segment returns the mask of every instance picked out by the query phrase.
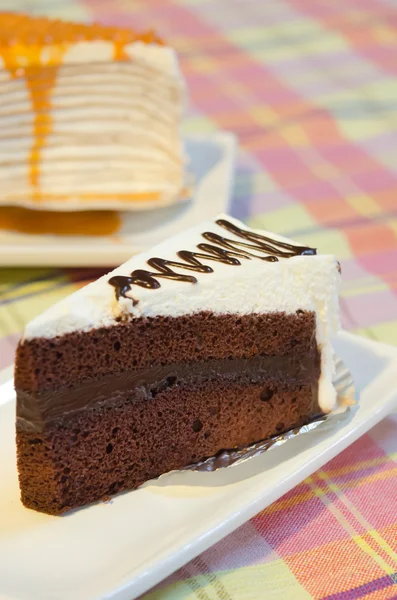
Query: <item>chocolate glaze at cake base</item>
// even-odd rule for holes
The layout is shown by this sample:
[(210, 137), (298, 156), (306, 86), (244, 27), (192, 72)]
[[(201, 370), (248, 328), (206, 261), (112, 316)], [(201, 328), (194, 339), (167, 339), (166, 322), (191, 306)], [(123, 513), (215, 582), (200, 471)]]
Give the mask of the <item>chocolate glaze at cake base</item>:
[(180, 318), (140, 319), (87, 333), (75, 333), (50, 340), (28, 340), (20, 346), (16, 372), (18, 465), (23, 501), (26, 506), (54, 515), (108, 496), (123, 489), (131, 489), (160, 474), (215, 454), (222, 450), (252, 443), (305, 423), (321, 413), (317, 397), (320, 361), (315, 335), (315, 314), (305, 311), (290, 315), (279, 313), (245, 316), (202, 313)]

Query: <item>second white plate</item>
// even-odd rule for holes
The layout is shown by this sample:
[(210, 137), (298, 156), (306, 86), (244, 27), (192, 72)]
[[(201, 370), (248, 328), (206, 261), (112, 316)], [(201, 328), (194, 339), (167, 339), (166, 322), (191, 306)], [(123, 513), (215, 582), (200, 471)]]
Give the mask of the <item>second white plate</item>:
[(0, 439), (0, 599), (7, 600), (132, 600), (273, 502), (340, 452), (397, 407), (397, 395), (395, 375), (397, 371), (397, 349), (360, 338), (347, 333), (341, 333), (336, 340), (336, 351), (350, 369), (360, 394), (360, 402), (357, 409), (333, 427), (323, 426), (243, 464), (214, 472), (176, 472), (150, 482), (138, 490), (120, 495), (108, 504), (100, 503), (62, 517), (53, 517), (25, 509), (20, 502), (15, 457), (15, 399), (12, 380), (0, 387)]
[(170, 206), (146, 211), (120, 213), (122, 221), (121, 229), (117, 234), (106, 236), (65, 236), (20, 234), (6, 231), (0, 231), (0, 266), (55, 266), (59, 267), (86, 266), (115, 266), (123, 262), (134, 254), (141, 252), (182, 231), (221, 212), (228, 212), (229, 202), (233, 184), (236, 141), (234, 134), (226, 132), (220, 132), (199, 136), (186, 137), (186, 148), (189, 159), (189, 169), (194, 179), (194, 194), (190, 200)]

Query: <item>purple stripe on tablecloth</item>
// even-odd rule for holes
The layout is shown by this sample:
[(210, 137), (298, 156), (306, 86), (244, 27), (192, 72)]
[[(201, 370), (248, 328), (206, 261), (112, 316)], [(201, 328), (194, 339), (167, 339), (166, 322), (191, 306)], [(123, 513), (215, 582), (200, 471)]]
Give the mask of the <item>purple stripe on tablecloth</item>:
[[(397, 295), (391, 290), (382, 290), (377, 292), (345, 297), (341, 304), (349, 314), (354, 327), (366, 327), (370, 326), (374, 323), (380, 323), (395, 320), (397, 313)], [(381, 314), (379, 308), (382, 307)]]
[(354, 598), (362, 598), (373, 592), (381, 590), (396, 584), (392, 576), (387, 575), (383, 577), (375, 580), (374, 580), (356, 588), (351, 589), (346, 591), (330, 595), (323, 598), (323, 600), (351, 600)]
[(279, 559), (277, 552), (270, 546), (263, 536), (258, 533), (252, 522), (248, 522), (235, 531), (232, 536), (228, 536), (202, 554), (204, 558), (214, 571), (222, 571), (258, 564), (265, 564)]
[(376, 462), (372, 465), (338, 475), (337, 474), (332, 476), (333, 482), (342, 490), (349, 488), (355, 487), (358, 485), (364, 485), (366, 481), (370, 481), (371, 477), (377, 473), (384, 473), (386, 477), (396, 466), (394, 462), (385, 458), (384, 464)]
[(395, 271), (397, 263), (397, 248), (389, 251), (385, 251), (380, 254), (367, 255), (359, 258), (359, 262), (369, 271), (377, 275), (386, 275), (389, 273), (394, 276), (394, 279), (390, 281), (390, 285), (394, 283), (394, 288), (397, 288), (397, 276), (395, 275)]
[(379, 177), (379, 171), (377, 167), (359, 172), (349, 174), (350, 179), (358, 185), (368, 193), (372, 193), (382, 191), (395, 191), (397, 184), (397, 175), (385, 169), (382, 173), (382, 177)]
[(298, 185), (293, 186), (285, 185), (286, 189), (292, 194), (299, 197), (301, 200), (302, 204), (314, 200), (320, 202), (323, 200), (327, 200), (334, 197), (343, 198), (343, 195), (336, 190), (334, 186), (330, 182), (319, 180), (311, 179)]
[(376, 276), (372, 272), (365, 268), (358, 262), (357, 258), (345, 258), (340, 261), (342, 266), (342, 289), (347, 286), (347, 282), (355, 282), (356, 285), (358, 285), (357, 280), (366, 280), (377, 281)]
[[(257, 214), (264, 210), (268, 211), (279, 210), (285, 207), (290, 206), (294, 204), (294, 200), (293, 196), (284, 191), (280, 190), (276, 190), (272, 191), (268, 191), (260, 193), (256, 193), (255, 197), (252, 199), (251, 204), (254, 210), (253, 214)], [(266, 217), (266, 214), (263, 215)]]
[(380, 423), (369, 432), (370, 437), (378, 446), (383, 452), (391, 457), (395, 455), (393, 459), (394, 464), (397, 465), (397, 456), (395, 453), (395, 437), (394, 432), (396, 431), (397, 421), (397, 412), (396, 412)]

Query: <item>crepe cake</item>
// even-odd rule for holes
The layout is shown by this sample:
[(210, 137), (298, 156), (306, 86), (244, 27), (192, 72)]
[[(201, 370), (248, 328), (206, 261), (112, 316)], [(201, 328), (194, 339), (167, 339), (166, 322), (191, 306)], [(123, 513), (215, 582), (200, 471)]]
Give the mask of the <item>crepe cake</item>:
[(68, 211), (115, 208), (130, 210), (155, 207), (172, 203), (184, 196), (184, 157), (180, 126), (185, 94), (185, 88), (175, 51), (152, 32), (138, 33), (132, 30), (93, 24), (89, 25), (9, 13), (0, 13), (0, 204), (37, 209)]
[(330, 335), (339, 328), (338, 289), (340, 274), (336, 258), (271, 233), (250, 229), (229, 216), (221, 215), (163, 242), (149, 252), (135, 256), (115, 270), (69, 296), (29, 323), (17, 351), (15, 381), (17, 396), (17, 453), (22, 502), (27, 506), (54, 515), (137, 486), (150, 479), (226, 449), (247, 445), (304, 424), (334, 409), (337, 399), (333, 383), (334, 366)]

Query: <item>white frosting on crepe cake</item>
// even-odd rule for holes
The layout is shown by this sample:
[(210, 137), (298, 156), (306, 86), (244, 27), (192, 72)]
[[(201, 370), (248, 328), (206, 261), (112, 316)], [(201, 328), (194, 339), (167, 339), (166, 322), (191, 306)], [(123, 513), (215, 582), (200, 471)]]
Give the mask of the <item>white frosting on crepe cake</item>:
[[(309, 254), (294, 255), (288, 258), (278, 256), (278, 260), (272, 263), (262, 259), (269, 254), (252, 247), (253, 242), (218, 224), (218, 220), (224, 220), (243, 231), (261, 235), (299, 248), (297, 243), (272, 233), (250, 229), (237, 220), (225, 215), (220, 215), (211, 221), (200, 224), (164, 242), (147, 252), (135, 256), (113, 271), (61, 301), (30, 322), (26, 328), (25, 338), (45, 337), (50, 338), (76, 331), (88, 331), (96, 328), (113, 326), (121, 319), (132, 319), (144, 316), (148, 317), (167, 316), (175, 317), (207, 311), (217, 314), (231, 313), (244, 315), (272, 312), (294, 313), (298, 310), (314, 311), (316, 315), (316, 337), (321, 356), (321, 376), (319, 386), (320, 406), (325, 411), (333, 410), (336, 402), (336, 395), (332, 382), (334, 371), (333, 354), (329, 337), (339, 329), (338, 289), (340, 278), (337, 261), (333, 255)], [(153, 257), (158, 257), (190, 266), (177, 253), (182, 250), (207, 254), (205, 258), (198, 258), (201, 264), (212, 268), (212, 272), (198, 272), (178, 266), (167, 265), (176, 273), (196, 277), (196, 283), (163, 278), (155, 274), (151, 276), (160, 284), (156, 289), (146, 288), (131, 282), (119, 297), (116, 288), (108, 282), (112, 277), (119, 276), (127, 279), (135, 270), (157, 271), (146, 262)], [(241, 264), (226, 264), (210, 258), (206, 249), (196, 248), (200, 244), (213, 244), (213, 234), (221, 236), (234, 246), (236, 252), (249, 251), (254, 257), (235, 257)], [(223, 245), (233, 259), (233, 250)]]
[[(144, 41), (123, 30), (92, 26), (95, 33), (91, 35), (90, 26), (61, 23), (43, 19), (0, 15), (0, 48), (0, 204), (60, 210), (75, 210), (139, 205), (147, 207), (167, 204), (182, 198), (184, 186), (184, 155), (180, 127), (185, 98), (185, 87), (174, 50), (156, 41)], [(22, 41), (17, 45), (12, 41), (2, 39), (7, 19), (11, 19), (8, 29), (17, 37), (20, 28)], [(40, 43), (33, 37), (44, 28)], [(120, 47), (118, 38), (126, 40)]]

